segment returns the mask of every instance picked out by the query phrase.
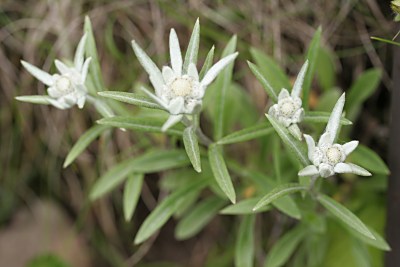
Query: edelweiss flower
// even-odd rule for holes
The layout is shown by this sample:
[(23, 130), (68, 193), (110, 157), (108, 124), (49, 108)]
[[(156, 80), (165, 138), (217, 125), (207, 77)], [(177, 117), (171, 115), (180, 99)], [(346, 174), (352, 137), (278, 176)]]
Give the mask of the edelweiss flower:
[(302, 101), (300, 97), (301, 92), (305, 74), (307, 70), (308, 66), (308, 59), (302, 67), (297, 77), (292, 90), (291, 94), (289, 94), (288, 90), (284, 88), (280, 91), (278, 98), (278, 102), (269, 108), (268, 114), (272, 116), (286, 127), (288, 128), (292, 135), (301, 140), (301, 132), (297, 124), (302, 121), (304, 114), (304, 110), (302, 107)]
[[(86, 38), (87, 38), (85, 33), (80, 41), (77, 48), (74, 59), (74, 64), (71, 68), (59, 60), (55, 60), (55, 64), (60, 74), (54, 74), (52, 75), (43, 71), (31, 64), (22, 60), (21, 62), (28, 72), (29, 72), (36, 78), (48, 86), (47, 93), (48, 91), (48, 96), (33, 96), (36, 97), (40, 97), (43, 103), (48, 103), (60, 109), (68, 109), (76, 104), (79, 108), (83, 108), (87, 94), (87, 90), (85, 86), (85, 82), (91, 58), (84, 59), (84, 54)], [(28, 96), (24, 96), (16, 98), (19, 100), (24, 101), (30, 101), (30, 99), (36, 99)]]
[(194, 114), (201, 108), (203, 96), (207, 87), (228, 64), (234, 61), (238, 54), (237, 52), (227, 56), (220, 60), (205, 73), (204, 77), (200, 80), (198, 71), (196, 65), (199, 42), (199, 22), (197, 19), (193, 32), (187, 53), (183, 62), (178, 38), (174, 29), (171, 29), (169, 40), (171, 67), (165, 65), (160, 72), (155, 64), (134, 40), (132, 43), (133, 49), (139, 61), (149, 75), (149, 78), (155, 90), (155, 95), (144, 89), (147, 94), (166, 110), (170, 113), (170, 117), (163, 125), (162, 130), (164, 131), (180, 121), (184, 114)]
[(350, 163), (344, 163), (346, 158), (358, 145), (358, 141), (351, 141), (342, 145), (334, 143), (338, 133), (340, 120), (342, 113), (345, 100), (345, 94), (343, 94), (336, 103), (329, 120), (324, 134), (320, 137), (317, 147), (313, 138), (308, 135), (304, 135), (306, 141), (308, 146), (308, 157), (313, 165), (310, 165), (301, 170), (298, 174), (300, 176), (312, 176), (319, 175), (325, 178), (333, 175), (336, 173), (353, 173), (358, 175), (367, 176), (372, 175), (368, 171), (357, 165)]

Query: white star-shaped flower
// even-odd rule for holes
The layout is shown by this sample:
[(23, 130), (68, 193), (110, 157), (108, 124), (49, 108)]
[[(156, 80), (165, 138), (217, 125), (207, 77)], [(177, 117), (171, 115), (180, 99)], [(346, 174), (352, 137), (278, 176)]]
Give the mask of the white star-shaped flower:
[(170, 30), (169, 43), (171, 66), (164, 66), (161, 71), (149, 57), (133, 39), (132, 43), (133, 49), (139, 61), (146, 71), (155, 90), (155, 94), (144, 89), (144, 91), (166, 110), (170, 113), (170, 117), (163, 125), (162, 130), (164, 131), (180, 121), (184, 114), (194, 114), (201, 108), (203, 96), (207, 87), (226, 66), (235, 60), (238, 54), (237, 52), (223, 58), (209, 69), (201, 80), (199, 78), (199, 73), (196, 66), (199, 38), (199, 22), (197, 19), (193, 32), (191, 40), (193, 40), (185, 56), (185, 62), (183, 62), (178, 38), (174, 29)]
[(301, 170), (298, 174), (300, 176), (320, 176), (325, 178), (333, 175), (336, 173), (353, 173), (358, 175), (367, 176), (372, 175), (367, 170), (357, 165), (350, 163), (344, 163), (346, 158), (358, 145), (358, 141), (351, 141), (342, 145), (335, 143), (334, 142), (338, 134), (339, 126), (345, 100), (345, 94), (343, 94), (336, 103), (329, 120), (325, 131), (321, 136), (316, 147), (314, 139), (310, 136), (305, 134), (304, 137), (307, 143), (308, 149), (308, 157), (312, 164)]
[[(87, 91), (85, 83), (91, 58), (84, 59), (85, 44), (87, 37), (85, 33), (81, 39), (78, 45), (74, 58), (74, 65), (70, 67), (59, 60), (55, 60), (56, 69), (60, 72), (52, 75), (23, 60), (21, 62), (25, 69), (29, 72), (36, 78), (48, 86), (47, 93), (48, 91), (48, 96), (41, 96), (43, 101), (48, 103), (60, 109), (68, 109), (77, 104), (79, 108), (83, 108), (87, 95)], [(24, 100), (30, 98), (22, 97), (17, 97), (18, 100), (26, 101)]]
[(301, 132), (297, 124), (302, 121), (304, 114), (304, 110), (302, 107), (302, 101), (300, 97), (301, 92), (305, 74), (307, 70), (308, 66), (308, 59), (303, 65), (297, 77), (292, 90), (291, 94), (289, 94), (288, 90), (284, 88), (281, 90), (278, 96), (278, 102), (269, 108), (268, 114), (277, 120), (286, 127), (288, 128), (292, 135), (301, 140)]

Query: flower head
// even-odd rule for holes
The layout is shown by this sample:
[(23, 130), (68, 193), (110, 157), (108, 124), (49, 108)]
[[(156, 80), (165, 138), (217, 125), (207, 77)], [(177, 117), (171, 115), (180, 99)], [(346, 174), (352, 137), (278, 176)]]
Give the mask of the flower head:
[[(48, 96), (42, 96), (44, 101), (60, 109), (68, 109), (77, 104), (79, 108), (83, 108), (87, 94), (87, 90), (85, 86), (85, 82), (91, 58), (84, 59), (84, 54), (86, 38), (87, 38), (85, 33), (80, 41), (77, 48), (74, 59), (74, 65), (70, 67), (58, 60), (55, 60), (56, 69), (60, 72), (52, 75), (44, 71), (25, 61), (20, 61), (26, 70), (43, 83), (48, 86), (47, 93), (48, 91)], [(22, 97), (17, 99), (23, 100), (27, 98)]]
[(155, 94), (144, 89), (147, 94), (166, 110), (170, 113), (170, 116), (163, 126), (164, 131), (178, 122), (182, 119), (184, 114), (194, 114), (201, 108), (203, 96), (207, 87), (228, 64), (234, 61), (238, 54), (237, 52), (227, 56), (220, 60), (207, 71), (201, 80), (196, 65), (199, 43), (199, 33), (200, 29), (199, 22), (197, 19), (192, 35), (184, 61), (183, 61), (178, 38), (174, 29), (170, 29), (169, 44), (171, 67), (165, 65), (161, 71), (135, 41), (132, 41), (133, 49), (137, 57), (149, 76), (150, 81), (155, 89)]
[(268, 113), (286, 127), (287, 127), (292, 134), (299, 139), (301, 139), (301, 133), (297, 123), (301, 122), (304, 115), (304, 110), (302, 107), (302, 101), (300, 97), (304, 77), (308, 67), (308, 59), (302, 67), (297, 77), (292, 90), (291, 94), (289, 94), (288, 90), (283, 88), (280, 92), (278, 98), (278, 102), (269, 108)]
[(336, 173), (352, 173), (364, 176), (368, 176), (372, 175), (368, 171), (357, 165), (350, 163), (344, 163), (346, 158), (358, 145), (358, 141), (351, 141), (342, 145), (335, 143), (334, 142), (338, 134), (339, 126), (345, 100), (345, 94), (343, 94), (336, 103), (329, 120), (325, 131), (321, 136), (316, 147), (314, 139), (308, 135), (304, 135), (308, 148), (308, 157), (312, 164), (301, 170), (298, 174), (300, 176), (314, 176), (319, 175), (325, 178), (333, 175)]

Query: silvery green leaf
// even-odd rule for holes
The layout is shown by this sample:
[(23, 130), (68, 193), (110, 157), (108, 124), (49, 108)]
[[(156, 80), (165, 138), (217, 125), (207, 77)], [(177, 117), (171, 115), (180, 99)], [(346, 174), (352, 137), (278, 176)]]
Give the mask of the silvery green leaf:
[(291, 94), (291, 96), (301, 97), (301, 93), (302, 87), (304, 80), (304, 78), (308, 68), (308, 60), (306, 60), (301, 69), (294, 83), (293, 88)]
[(87, 37), (87, 33), (85, 33), (81, 38), (77, 47), (74, 58), (74, 65), (76, 69), (80, 72), (82, 69), (84, 58), (85, 46)]
[(352, 229), (349, 229), (351, 234), (353, 235), (362, 241), (376, 248), (380, 249), (384, 251), (391, 251), (391, 249), (389, 245), (383, 237), (373, 229), (369, 227), (368, 228), (369, 230), (373, 235), (376, 239), (374, 240), (365, 236), (366, 235), (360, 234), (360, 233), (356, 231), (352, 231)]
[(183, 65), (181, 51), (180, 49), (179, 40), (176, 33), (174, 29), (171, 29), (169, 39), (170, 56), (171, 64), (172, 68), (177, 76), (180, 76), (182, 73), (182, 63)]
[(183, 136), (183, 140), (185, 149), (188, 156), (191, 162), (193, 167), (197, 172), (201, 172), (201, 163), (200, 152), (197, 137), (195, 131), (193, 127), (187, 127), (184, 131)]
[(135, 244), (139, 244), (143, 242), (153, 235), (157, 231), (161, 228), (176, 211), (180, 207), (181, 203), (186, 201), (186, 197), (191, 195), (194, 192), (199, 191), (203, 188), (208, 184), (208, 179), (196, 179), (198, 180), (193, 180), (185, 185), (181, 188), (175, 191), (167, 197), (153, 210), (140, 227), (134, 241)]
[(278, 100), (278, 95), (274, 88), (271, 86), (266, 77), (264, 77), (262, 73), (260, 71), (257, 66), (249, 61), (247, 61), (248, 64), (250, 69), (256, 77), (263, 87), (267, 93), (269, 97), (271, 97), (274, 102), (277, 102)]
[(112, 99), (126, 103), (144, 107), (149, 108), (155, 109), (166, 110), (150, 98), (136, 93), (121, 92), (115, 91), (103, 91), (98, 93), (100, 96)]
[(203, 66), (199, 74), (199, 78), (201, 81), (204, 77), (204, 76), (208, 71), (211, 67), (213, 62), (214, 56), (214, 52), (215, 48), (213, 45), (212, 47), (208, 53), (203, 65)]
[(156, 91), (156, 92), (160, 92), (162, 90), (164, 82), (163, 79), (161, 72), (155, 64), (150, 58), (133, 39), (132, 44), (132, 46), (135, 53), (139, 61), (143, 67), (150, 77), (149, 77)]
[(329, 140), (328, 144), (333, 144), (338, 136), (338, 132), (340, 123), (341, 116), (342, 118), (343, 109), (345, 101), (345, 93), (343, 93), (336, 103), (333, 109), (328, 122), (325, 132), (330, 134), (329, 135)]
[(199, 19), (197, 19), (193, 29), (191, 37), (188, 46), (185, 56), (184, 65), (183, 64), (183, 69), (184, 75), (188, 70), (189, 66), (192, 62), (192, 64), (196, 65), (199, 47), (200, 33), (200, 28)]
[(252, 267), (253, 265), (255, 251), (254, 247), (255, 223), (255, 215), (247, 215), (241, 221), (237, 235), (235, 247), (235, 267)]
[(19, 101), (31, 103), (36, 104), (49, 105), (51, 104), (49, 100), (52, 99), (48, 96), (44, 95), (29, 95), (25, 96), (18, 96), (14, 98)]
[(226, 201), (219, 198), (215, 196), (213, 196), (201, 201), (198, 205), (197, 205), (191, 209), (189, 213), (181, 219), (175, 229), (175, 235), (176, 239), (180, 240), (184, 240), (192, 237), (201, 231), (218, 213), (219, 209), (223, 206)]
[(380, 158), (378, 154), (369, 148), (361, 144), (359, 144), (356, 150), (348, 157), (349, 161), (350, 161), (365, 168), (367, 168), (372, 172), (378, 174), (382, 174), (386, 175), (390, 174), (390, 171), (388, 167), (384, 161)]
[(21, 63), (27, 71), (37, 79), (42, 82), (46, 85), (49, 86), (53, 85), (53, 80), (52, 76), (48, 73), (27, 62), (22, 60), (21, 59)]
[(234, 53), (229, 55), (223, 58), (213, 65), (207, 72), (204, 77), (201, 81), (201, 85), (206, 87), (207, 86), (211, 83), (222, 70), (228, 65), (233, 62), (238, 55), (238, 51)]
[[(311, 111), (306, 111), (304, 116), (303, 119), (304, 122), (319, 123), (326, 123), (328, 122), (330, 117), (330, 113), (329, 112)], [(346, 118), (345, 118), (342, 116), (340, 120), (340, 124), (343, 125), (352, 125), (352, 122)]]
[(255, 197), (243, 200), (235, 204), (232, 204), (226, 207), (220, 211), (220, 214), (227, 215), (241, 215), (258, 213), (267, 211), (271, 209), (271, 205), (264, 206), (259, 209), (255, 211), (253, 211), (253, 207), (258, 203), (259, 199), (259, 198)]
[(307, 190), (307, 188), (299, 184), (293, 183), (288, 183), (290, 184), (285, 184), (279, 185), (267, 194), (261, 199), (259, 201), (254, 207), (253, 210), (255, 211), (259, 209), (264, 206), (268, 205), (272, 202), (286, 195)]
[(221, 148), (215, 145), (211, 145), (208, 150), (209, 160), (213, 174), (219, 186), (233, 204), (236, 202), (236, 196), (234, 188), (228, 171), (223, 157), (220, 150)]
[(352, 173), (357, 175), (366, 176), (371, 176), (371, 173), (359, 166), (351, 163), (339, 163), (335, 165), (334, 170), (337, 173)]
[(268, 135), (273, 132), (273, 128), (269, 125), (265, 123), (261, 123), (256, 125), (248, 127), (233, 133), (229, 134), (218, 140), (217, 144), (222, 145), (237, 143), (247, 141)]
[(177, 115), (173, 115), (171, 114), (167, 120), (163, 125), (161, 129), (163, 131), (161, 132), (166, 132), (172, 127), (178, 123), (182, 120), (183, 116), (182, 114)]
[(127, 180), (124, 187), (123, 198), (123, 209), (125, 221), (130, 221), (133, 215), (140, 196), (144, 175), (141, 173), (137, 173), (130, 175)]
[(86, 80), (87, 76), (89, 69), (89, 68), (92, 58), (91, 59), (90, 57), (86, 59), (83, 64), (81, 72), (83, 84)]
[(271, 124), (275, 129), (282, 140), (287, 147), (296, 157), (303, 166), (306, 166), (310, 164), (310, 163), (307, 157), (307, 154), (302, 143), (298, 140), (293, 137), (291, 133), (287, 130), (287, 128), (282, 125), (272, 117), (267, 114), (266, 115), (266, 116), (271, 123)]
[(108, 126), (100, 125), (95, 125), (85, 132), (78, 140), (71, 149), (66, 158), (64, 162), (63, 167), (65, 168), (71, 164), (89, 145), (92, 141), (96, 139), (99, 135), (109, 128)]
[(374, 240), (376, 239), (374, 236), (364, 224), (360, 219), (344, 206), (333, 199), (325, 195), (319, 195), (317, 198), (321, 205), (325, 207), (328, 211), (338, 219), (354, 230), (367, 237)]

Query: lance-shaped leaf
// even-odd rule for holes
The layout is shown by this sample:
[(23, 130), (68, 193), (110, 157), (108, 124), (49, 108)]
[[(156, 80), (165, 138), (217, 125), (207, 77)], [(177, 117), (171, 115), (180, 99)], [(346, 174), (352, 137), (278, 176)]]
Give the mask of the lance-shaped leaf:
[(109, 128), (108, 126), (100, 125), (95, 125), (85, 132), (78, 140), (74, 145), (68, 154), (64, 162), (63, 167), (65, 168), (71, 164), (89, 145), (92, 141), (96, 139), (99, 135)]
[(155, 150), (135, 158), (130, 158), (115, 165), (97, 180), (93, 186), (90, 193), (90, 198), (92, 201), (97, 199), (112, 190), (125, 180), (127, 176), (133, 173), (151, 173), (169, 169), (187, 166), (190, 162), (183, 150)]
[(307, 188), (299, 184), (293, 183), (289, 184), (283, 184), (278, 186), (271, 191), (266, 195), (255, 205), (253, 209), (254, 211), (259, 209), (264, 206), (265, 206), (278, 199), (289, 194), (308, 190), (307, 189)]
[(266, 114), (266, 116), (286, 146), (296, 157), (303, 166), (306, 166), (310, 164), (307, 155), (304, 145), (301, 142), (294, 138), (292, 134), (288, 131), (286, 127), (285, 127), (268, 114)]
[(116, 117), (104, 118), (97, 121), (98, 124), (110, 126), (119, 128), (136, 130), (137, 131), (149, 132), (160, 133), (164, 133), (181, 136), (184, 132), (177, 127), (170, 128), (165, 131), (162, 130), (162, 127), (165, 121), (161, 119), (152, 117), (142, 117), (120, 116), (114, 116)]
[(246, 199), (239, 202), (235, 204), (232, 204), (226, 207), (220, 211), (220, 214), (227, 215), (241, 215), (252, 214), (260, 212), (264, 212), (269, 210), (271, 209), (271, 205), (264, 206), (255, 211), (253, 211), (254, 206), (259, 202), (259, 198), (254, 198)]
[[(329, 120), (331, 114), (329, 112), (311, 111), (307, 111), (304, 116), (303, 119), (304, 122), (319, 123), (327, 123)], [(342, 116), (340, 120), (340, 125), (352, 125), (352, 122), (346, 118), (345, 118)]]
[(254, 256), (255, 252), (254, 245), (254, 239), (255, 215), (248, 215), (243, 218), (240, 224), (235, 246), (235, 267), (249, 267), (253, 266)]
[(261, 84), (269, 96), (270, 97), (271, 97), (274, 102), (277, 102), (278, 100), (278, 94), (277, 89), (274, 89), (268, 81), (267, 79), (261, 72), (256, 65), (252, 63), (249, 61), (247, 61), (248, 64), (250, 69)]
[(298, 74), (298, 75), (294, 83), (293, 88), (291, 92), (291, 96), (301, 97), (301, 93), (302, 87), (304, 80), (305, 75), (308, 68), (308, 60), (306, 60)]
[(223, 157), (220, 150), (221, 148), (215, 145), (210, 145), (208, 152), (210, 165), (215, 178), (219, 186), (226, 195), (231, 201), (232, 203), (236, 203), (236, 196), (234, 188), (228, 171)]
[(382, 174), (387, 175), (391, 172), (390, 171), (388, 167), (384, 161), (380, 158), (378, 154), (369, 148), (361, 144), (359, 144), (356, 150), (351, 153), (348, 157), (350, 161), (362, 167), (366, 168), (372, 172), (378, 174)]
[(46, 105), (50, 105), (50, 103), (49, 99), (52, 99), (48, 96), (42, 95), (29, 95), (25, 96), (19, 96), (15, 97), (16, 100), (29, 103)]
[(202, 68), (199, 74), (199, 80), (201, 80), (205, 77), (203, 76), (208, 72), (212, 65), (213, 64), (214, 54), (215, 47), (213, 45), (212, 47), (208, 53), (205, 60)]
[(191, 196), (192, 193), (200, 190), (205, 187), (208, 183), (208, 179), (197, 179), (199, 180), (194, 180), (187, 184), (164, 199), (151, 213), (145, 220), (141, 226), (135, 238), (134, 243), (139, 244), (145, 241), (163, 226), (168, 220), (177, 210), (181, 206), (182, 202), (185, 202), (187, 196)]
[(333, 199), (325, 195), (320, 195), (317, 199), (328, 211), (338, 219), (354, 230), (367, 237), (374, 240), (376, 239), (374, 236), (359, 218), (350, 211), (345, 207)]
[(197, 19), (193, 29), (191, 37), (188, 46), (185, 56), (183, 67), (183, 73), (187, 73), (188, 67), (190, 63), (197, 64), (197, 59), (199, 47), (200, 33), (200, 26), (199, 19)]
[(219, 140), (218, 140), (217, 144), (222, 145), (230, 144), (248, 141), (254, 139), (264, 136), (265, 136), (273, 132), (273, 128), (265, 123), (260, 124), (248, 127), (238, 131), (225, 136)]
[(140, 95), (136, 93), (121, 92), (115, 91), (104, 91), (98, 93), (100, 96), (108, 98), (122, 102), (139, 106), (148, 108), (164, 110), (165, 109), (148, 96)]
[(345, 104), (345, 93), (343, 93), (336, 103), (332, 111), (331, 115), (327, 124), (325, 132), (329, 132), (329, 138), (328, 143), (332, 145), (335, 141), (338, 135), (340, 123), (340, 120), (342, 116), (344, 104)]
[(123, 207), (124, 217), (127, 222), (130, 221), (133, 215), (140, 196), (141, 191), (144, 178), (144, 175), (141, 173), (135, 173), (130, 176), (127, 180), (125, 184), (123, 195)]
[(204, 200), (200, 203), (194, 207), (192, 209), (185, 217), (181, 219), (177, 226), (175, 230), (175, 237), (179, 240), (184, 240), (192, 237), (201, 231), (214, 217), (218, 213), (219, 209), (223, 206), (226, 201), (221, 199), (217, 197), (211, 197)]
[(184, 131), (183, 136), (183, 140), (185, 149), (188, 156), (191, 162), (193, 167), (197, 172), (201, 172), (201, 163), (200, 152), (197, 137), (195, 131), (193, 127), (187, 127)]

